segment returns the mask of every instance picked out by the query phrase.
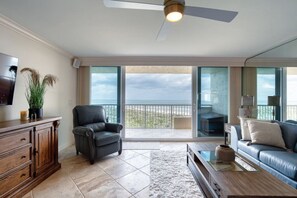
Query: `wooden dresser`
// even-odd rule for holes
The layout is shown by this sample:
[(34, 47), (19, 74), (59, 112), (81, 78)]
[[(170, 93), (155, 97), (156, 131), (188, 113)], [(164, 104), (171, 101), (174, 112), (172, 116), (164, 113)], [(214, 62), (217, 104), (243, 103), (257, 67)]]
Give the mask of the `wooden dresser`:
[(58, 160), (58, 127), (60, 123), (61, 117), (49, 117), (45, 118), (25, 121), (15, 120), (0, 122), (0, 197), (20, 197), (32, 189), (60, 168), (61, 166)]

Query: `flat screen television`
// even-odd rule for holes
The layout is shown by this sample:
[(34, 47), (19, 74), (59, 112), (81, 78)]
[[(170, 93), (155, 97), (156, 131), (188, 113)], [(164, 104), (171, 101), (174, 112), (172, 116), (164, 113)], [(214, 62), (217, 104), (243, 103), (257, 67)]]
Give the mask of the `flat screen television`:
[(1, 106), (6, 105), (12, 105), (13, 101), (14, 91), (15, 87), (15, 83), (17, 74), (18, 58), (13, 57), (5, 54), (0, 53), (0, 104)]

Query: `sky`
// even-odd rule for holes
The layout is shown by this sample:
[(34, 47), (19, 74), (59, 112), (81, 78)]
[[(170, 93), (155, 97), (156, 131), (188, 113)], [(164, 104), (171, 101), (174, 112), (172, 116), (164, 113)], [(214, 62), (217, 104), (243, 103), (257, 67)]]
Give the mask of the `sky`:
[[(147, 73), (137, 74), (128, 73), (126, 76), (126, 101), (128, 104), (137, 103), (141, 103), (143, 102), (148, 104), (152, 103), (154, 104), (158, 103), (185, 104), (191, 104), (191, 74), (151, 74)], [(103, 104), (115, 104), (117, 96), (117, 75), (114, 73), (105, 73), (103, 74), (92, 74), (92, 86), (91, 91), (92, 95), (91, 97), (94, 104), (99, 101)], [(271, 96), (275, 95), (274, 88), (274, 75), (259, 75), (258, 80), (258, 104), (267, 105), (267, 96)], [(297, 84), (297, 75), (288, 75), (287, 87), (288, 105), (297, 105), (297, 94), (296, 90)], [(202, 91), (206, 96), (210, 86), (210, 79), (206, 76), (202, 76), (202, 81), (205, 85)]]
[[(140, 101), (151, 102), (155, 104), (158, 103), (167, 103), (164, 101), (170, 101), (171, 104), (177, 102), (185, 104), (191, 104), (191, 74), (151, 74), (143, 73), (141, 74), (126, 74), (126, 101), (131, 104), (135, 102), (140, 103)], [(116, 81), (117, 77), (116, 74), (112, 74), (97, 74), (92, 76), (93, 81), (92, 86), (92, 93), (104, 93), (104, 95), (98, 94), (92, 94), (92, 100), (110, 101), (114, 100), (117, 96), (117, 85)]]
[(127, 74), (126, 79), (126, 100), (128, 103), (130, 102), (142, 100), (149, 101), (149, 100), (160, 101), (165, 101), (161, 103), (166, 103), (166, 101), (171, 101), (171, 103), (178, 102), (186, 103), (191, 105), (191, 74)]

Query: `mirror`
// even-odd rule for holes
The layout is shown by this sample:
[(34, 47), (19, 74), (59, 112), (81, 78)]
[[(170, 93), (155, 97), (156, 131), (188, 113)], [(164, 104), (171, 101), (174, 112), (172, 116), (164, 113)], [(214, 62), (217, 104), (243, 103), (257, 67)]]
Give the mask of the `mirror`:
[(251, 67), (258, 66), (280, 66), (291, 67), (289, 66), (297, 67), (297, 38), (289, 42), (287, 42), (281, 45), (267, 51), (260, 53), (260, 54), (253, 57), (248, 58), (245, 63), (245, 66), (253, 66)]

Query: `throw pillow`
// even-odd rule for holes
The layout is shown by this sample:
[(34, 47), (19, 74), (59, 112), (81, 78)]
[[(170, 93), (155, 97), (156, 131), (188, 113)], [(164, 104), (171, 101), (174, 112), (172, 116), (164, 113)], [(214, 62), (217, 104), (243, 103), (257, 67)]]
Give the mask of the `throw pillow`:
[(260, 122), (258, 121), (252, 120), (248, 120), (247, 123), (248, 123), (248, 127), (250, 132), (251, 138), (252, 143), (260, 144), (269, 145), (277, 147), (286, 148), (285, 145), (280, 127), (277, 123)]
[(250, 120), (256, 120), (251, 118), (238, 117), (240, 120), (241, 130), (242, 140), (249, 141), (251, 140), (250, 132), (249, 130), (247, 121)]

